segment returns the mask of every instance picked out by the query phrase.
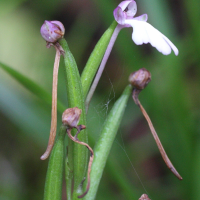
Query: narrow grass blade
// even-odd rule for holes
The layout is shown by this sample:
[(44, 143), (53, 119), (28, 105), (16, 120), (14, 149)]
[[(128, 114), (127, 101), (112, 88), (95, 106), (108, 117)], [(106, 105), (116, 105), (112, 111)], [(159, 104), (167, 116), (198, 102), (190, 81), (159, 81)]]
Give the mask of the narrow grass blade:
[[(82, 115), (81, 113), (79, 124), (81, 124), (87, 126), (86, 123), (86, 118), (84, 100), (81, 81), (78, 69), (74, 58), (71, 52), (65, 39), (63, 39), (59, 41), (59, 42), (62, 47), (64, 51), (65, 74), (66, 79), (67, 95), (69, 108), (77, 107), (82, 110)], [(81, 193), (82, 195), (82, 191), (79, 187), (79, 186), (83, 180), (86, 174), (88, 162), (88, 151), (86, 147), (79, 144), (72, 142), (74, 141), (69, 141), (68, 146), (69, 162), (69, 166), (71, 170), (72, 168), (74, 175), (74, 186), (73, 199), (79, 198), (78, 197)], [(82, 132), (78, 135), (78, 139), (83, 142), (88, 143), (87, 129), (85, 129), (81, 131)], [(74, 135), (76, 131), (74, 129), (72, 132), (73, 136)], [(73, 154), (73, 157), (70, 155)], [(72, 159), (74, 160), (69, 160)]]
[(109, 154), (120, 124), (121, 120), (123, 116), (126, 105), (132, 90), (132, 88), (129, 84), (125, 89), (120, 98), (116, 101), (107, 118), (104, 124), (101, 132), (100, 137), (95, 146), (94, 151), (94, 161), (92, 166), (91, 175), (91, 184), (90, 189), (88, 193), (84, 199), (90, 200), (94, 200), (97, 192), (98, 188), (107, 159)]
[[(52, 100), (51, 94), (47, 92), (41, 87), (36, 83), (28, 78), (17, 71), (6, 65), (0, 62), (0, 68), (2, 68), (4, 70), (20, 83), (27, 89), (39, 98), (41, 99), (49, 105), (51, 106)], [(58, 111), (62, 113), (65, 110), (66, 106), (64, 106), (58, 99), (57, 106)]]
[(50, 155), (47, 173), (45, 185), (44, 196), (44, 200), (61, 200), (62, 198), (62, 186), (63, 180), (64, 160), (64, 155), (65, 150), (64, 147), (64, 137), (65, 139), (66, 128), (63, 126), (61, 126), (58, 138), (57, 139), (52, 151)]

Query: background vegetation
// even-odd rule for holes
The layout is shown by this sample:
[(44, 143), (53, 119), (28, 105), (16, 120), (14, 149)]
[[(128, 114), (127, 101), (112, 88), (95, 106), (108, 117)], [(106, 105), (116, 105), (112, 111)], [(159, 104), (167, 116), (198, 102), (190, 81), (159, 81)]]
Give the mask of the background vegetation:
[[(131, 40), (131, 29), (123, 29), (120, 33), (110, 57), (107, 66), (91, 104), (88, 116), (88, 127), (91, 138), (90, 143), (93, 147), (103, 122), (113, 104), (128, 83), (127, 79), (130, 73), (144, 67), (152, 73), (152, 80), (148, 87), (141, 93), (140, 100), (152, 119), (153, 123), (169, 157), (176, 168), (183, 177), (183, 181), (179, 181), (167, 168), (162, 159), (145, 120), (138, 108), (130, 98), (121, 127), (109, 157), (96, 199), (132, 199), (135, 194), (139, 197), (144, 193), (148, 194), (151, 199), (173, 200), (194, 199), (200, 199), (200, 139), (199, 135), (200, 125), (200, 92), (198, 88), (200, 81), (200, 58), (198, 54), (200, 48), (199, 1), (174, 0), (138, 0), (138, 15), (147, 13), (149, 17), (148, 22), (167, 36), (179, 48), (179, 57), (172, 54), (168, 56), (162, 55), (149, 45), (137, 46)], [(5, 63), (41, 85), (44, 89), (51, 93), (52, 73), (55, 52), (53, 48), (47, 49), (39, 31), (44, 20), (59, 20), (63, 22), (66, 28), (65, 38), (67, 40), (81, 72), (90, 54), (98, 40), (114, 19), (112, 12), (120, 1), (114, 0), (57, 0), (45, 1), (37, 0), (33, 1), (27, 0), (0, 0), (0, 62)], [(47, 166), (48, 161), (43, 161), (39, 159), (46, 148), (50, 126), (50, 107), (26, 89), (0, 68), (0, 200), (42, 199)], [(67, 107), (62, 61), (59, 74), (58, 97)], [(58, 125), (62, 124), (60, 112), (58, 118)], [(65, 192), (62, 197), (65, 199)]]

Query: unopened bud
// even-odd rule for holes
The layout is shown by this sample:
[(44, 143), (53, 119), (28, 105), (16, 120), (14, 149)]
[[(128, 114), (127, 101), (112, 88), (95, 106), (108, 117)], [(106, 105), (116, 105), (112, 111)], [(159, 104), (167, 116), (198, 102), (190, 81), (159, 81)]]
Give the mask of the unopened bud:
[(141, 200), (150, 200), (148, 196), (149, 195), (144, 194), (138, 199)]
[(80, 117), (82, 110), (77, 107), (73, 107), (75, 108), (69, 108), (65, 110), (62, 116), (62, 121), (63, 125), (67, 126), (71, 128), (77, 127)]
[(54, 43), (58, 40), (62, 38), (65, 32), (65, 29), (62, 23), (58, 21), (48, 21), (46, 19), (40, 30), (40, 32), (43, 38), (48, 42)]
[(140, 90), (144, 89), (151, 80), (151, 75), (149, 71), (144, 68), (143, 68), (139, 69), (139, 70), (132, 73), (129, 77), (129, 81), (133, 87)]

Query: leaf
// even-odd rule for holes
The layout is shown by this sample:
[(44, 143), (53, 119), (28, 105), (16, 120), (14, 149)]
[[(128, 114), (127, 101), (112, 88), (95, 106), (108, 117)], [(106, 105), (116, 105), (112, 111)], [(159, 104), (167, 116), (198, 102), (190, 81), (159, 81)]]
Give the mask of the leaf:
[[(0, 67), (3, 69), (20, 83), (27, 89), (39, 98), (41, 99), (49, 105), (51, 106), (52, 100), (52, 99), (51, 95), (47, 92), (41, 87), (36, 83), (20, 73), (8, 66), (0, 62)], [(64, 106), (58, 99), (57, 105), (58, 103), (58, 111), (62, 113), (66, 108), (66, 106)]]
[(63, 126), (61, 126), (58, 138), (57, 139), (52, 150), (49, 160), (47, 174), (45, 184), (44, 196), (44, 200), (61, 200), (62, 198), (62, 187), (63, 179), (64, 161), (65, 155), (64, 140), (66, 132), (66, 128)]
[(117, 25), (116, 21), (115, 20), (105, 32), (100, 39), (96, 45), (88, 60), (84, 69), (81, 75), (81, 79), (83, 90), (84, 96), (85, 98), (89, 90), (91, 84), (97, 71), (109, 43), (112, 35)]
[[(83, 92), (82, 87), (80, 76), (76, 63), (76, 62), (71, 52), (65, 39), (60, 39), (59, 42), (63, 49), (65, 53), (64, 54), (65, 72), (66, 82), (67, 93), (68, 103), (69, 108), (77, 107), (82, 110), (82, 115), (81, 113), (79, 124), (81, 124), (87, 126), (86, 121), (86, 116), (85, 109)], [(73, 142), (73, 141), (69, 140), (68, 146), (69, 164), (70, 169), (72, 169), (74, 174), (74, 188), (73, 199), (78, 199), (78, 196), (83, 193), (82, 192), (79, 188), (79, 186), (83, 180), (85, 176), (87, 170), (88, 158), (88, 151), (86, 147)], [(78, 139), (83, 142), (88, 143), (88, 140), (87, 129), (85, 129), (81, 131), (82, 132), (78, 135)], [(77, 132), (74, 130), (72, 130), (72, 134), (74, 134)]]
[(85, 199), (90, 200), (94, 200), (97, 192), (98, 188), (107, 159), (109, 154), (120, 124), (121, 120), (123, 116), (126, 105), (132, 90), (132, 88), (129, 84), (125, 89), (121, 96), (115, 103), (113, 107), (108, 115), (106, 120), (104, 124), (99, 138), (94, 148), (94, 160), (92, 165), (91, 174), (91, 184), (90, 189), (88, 193), (85, 198)]

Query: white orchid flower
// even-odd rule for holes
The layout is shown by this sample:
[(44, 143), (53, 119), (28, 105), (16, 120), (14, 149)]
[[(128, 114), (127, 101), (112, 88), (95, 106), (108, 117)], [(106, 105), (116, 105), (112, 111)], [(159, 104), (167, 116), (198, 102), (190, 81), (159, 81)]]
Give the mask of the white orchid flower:
[(148, 17), (146, 13), (140, 16), (136, 17), (134, 17), (137, 11), (137, 6), (135, 1), (133, 0), (125, 0), (127, 1), (122, 1), (113, 12), (114, 16), (115, 19), (118, 24), (115, 29), (109, 43), (98, 70), (86, 99), (85, 103), (86, 107), (86, 111), (87, 111), (89, 104), (98, 83), (110, 54), (117, 37), (121, 29), (129, 27), (133, 27), (132, 39), (136, 45), (140, 45), (149, 43), (154, 47), (160, 52), (165, 55), (167, 55), (171, 53), (171, 49), (173, 50), (176, 56), (177, 56), (179, 52), (175, 45), (165, 36), (151, 25), (147, 22)]
[(131, 27), (133, 28), (132, 39), (136, 45), (142, 45), (144, 42), (145, 44), (149, 43), (154, 47), (160, 52), (165, 55), (167, 55), (171, 53), (171, 48), (177, 56), (179, 52), (175, 45), (164, 35), (147, 22), (148, 17), (147, 14), (142, 15), (138, 17), (134, 17), (137, 11), (137, 5), (135, 1), (134, 0), (130, 0), (128, 1), (122, 1), (113, 12), (115, 20), (116, 20), (118, 24), (122, 25), (124, 27)]

